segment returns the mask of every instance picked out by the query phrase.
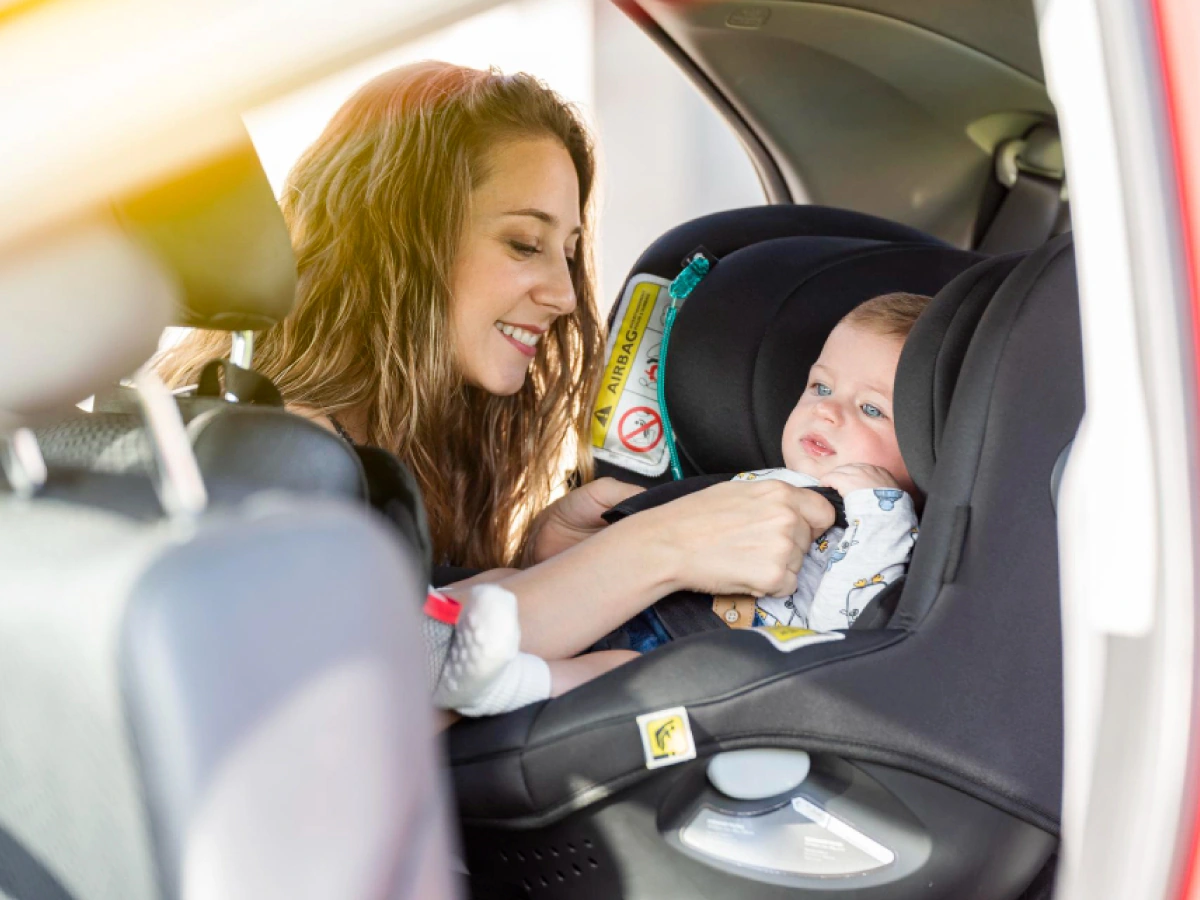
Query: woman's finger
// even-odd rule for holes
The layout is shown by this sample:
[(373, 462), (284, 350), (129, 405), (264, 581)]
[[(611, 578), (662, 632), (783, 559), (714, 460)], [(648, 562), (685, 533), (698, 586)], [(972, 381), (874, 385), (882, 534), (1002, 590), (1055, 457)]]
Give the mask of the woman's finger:
[(638, 485), (627, 483), (611, 477), (602, 477), (591, 482), (584, 487), (589, 491), (591, 497), (599, 504), (608, 509), (635, 495), (642, 493), (646, 489)]

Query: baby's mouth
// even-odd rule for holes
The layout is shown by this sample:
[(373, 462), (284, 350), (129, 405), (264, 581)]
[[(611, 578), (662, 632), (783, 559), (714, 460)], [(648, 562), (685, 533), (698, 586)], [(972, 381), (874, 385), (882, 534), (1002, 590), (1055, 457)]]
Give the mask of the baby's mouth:
[(819, 435), (811, 434), (801, 438), (799, 442), (802, 449), (810, 456), (814, 458), (822, 458), (833, 456), (835, 452), (825, 439)]

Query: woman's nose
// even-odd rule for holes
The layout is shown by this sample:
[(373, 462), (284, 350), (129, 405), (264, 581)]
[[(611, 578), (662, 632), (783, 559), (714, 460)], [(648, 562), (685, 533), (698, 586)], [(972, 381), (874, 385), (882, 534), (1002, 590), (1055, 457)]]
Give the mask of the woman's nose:
[(557, 315), (566, 315), (574, 311), (577, 301), (570, 265), (564, 256), (552, 263), (531, 295), (536, 302), (553, 310)]

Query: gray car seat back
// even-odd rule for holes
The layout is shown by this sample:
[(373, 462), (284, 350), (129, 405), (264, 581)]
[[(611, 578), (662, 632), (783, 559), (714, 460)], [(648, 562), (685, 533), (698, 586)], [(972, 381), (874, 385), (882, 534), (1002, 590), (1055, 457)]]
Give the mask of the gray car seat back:
[[(239, 332), (268, 329), (284, 318), (294, 305), (296, 266), (285, 221), (248, 137), (244, 143), (204, 166), (113, 204), (122, 227), (170, 274), (177, 291), (173, 324)], [(268, 403), (230, 403), (215, 391), (213, 396), (179, 395), (176, 401), (189, 429), (194, 451), (217, 504), (238, 501), (248, 488), (294, 490), (367, 500), (367, 487), (361, 464), (352, 449), (326, 429)], [(97, 472), (145, 474), (154, 466), (132, 391), (119, 387), (100, 391), (93, 415), (73, 410), (37, 430), (42, 452), (51, 467), (82, 468)]]
[(253, 146), (247, 135), (241, 144), (200, 167), (115, 202), (114, 210), (128, 231), (174, 273), (181, 292), (174, 324), (228, 331), (254, 330), (269, 327), (282, 319), (292, 309), (296, 282), (296, 265), (287, 228)]
[(14, 900), (129, 900), (164, 897), (357, 897), (434, 898), (453, 896), (443, 795), (436, 768), (414, 607), (424, 582), (421, 565), (383, 527), (334, 502), (297, 501), (263, 493), (239, 511), (206, 516), (190, 535), (170, 521), (144, 522), (56, 501), (0, 499), (0, 894)]
[[(190, 505), (171, 503), (169, 489), (197, 469), (181, 424), (168, 415), (149, 431), (166, 466), (157, 477), (76, 470), (0, 494), (0, 896), (10, 900), (272, 897), (450, 898), (456, 896), (415, 613), (426, 582), (422, 555), (365, 512), (341, 501), (244, 488), (242, 504), (205, 513), (202, 490)], [(36, 455), (21, 428), (57, 414), (146, 358), (182, 289), (164, 267), (103, 216), (0, 257), (6, 343), (23, 355), (0, 361), (0, 448), (11, 476), (17, 437), (26, 463)], [(139, 515), (120, 513), (133, 501)]]
[[(37, 425), (69, 412), (100, 383), (126, 375), (152, 353), (162, 328), (169, 323), (179, 290), (171, 272), (143, 248), (131, 242), (111, 215), (101, 212), (50, 235), (0, 251), (0, 404), (0, 434), (21, 425)], [(87, 298), (87, 302), (66, 304), (55, 301), (59, 297)]]

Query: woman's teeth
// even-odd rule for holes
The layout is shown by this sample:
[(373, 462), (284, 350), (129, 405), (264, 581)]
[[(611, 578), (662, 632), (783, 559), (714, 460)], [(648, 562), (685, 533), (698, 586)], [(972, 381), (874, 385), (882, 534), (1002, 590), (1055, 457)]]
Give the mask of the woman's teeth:
[(513, 338), (521, 343), (531, 347), (536, 346), (540, 338), (541, 334), (536, 334), (514, 326), (499, 322), (496, 322), (496, 328), (504, 334)]

